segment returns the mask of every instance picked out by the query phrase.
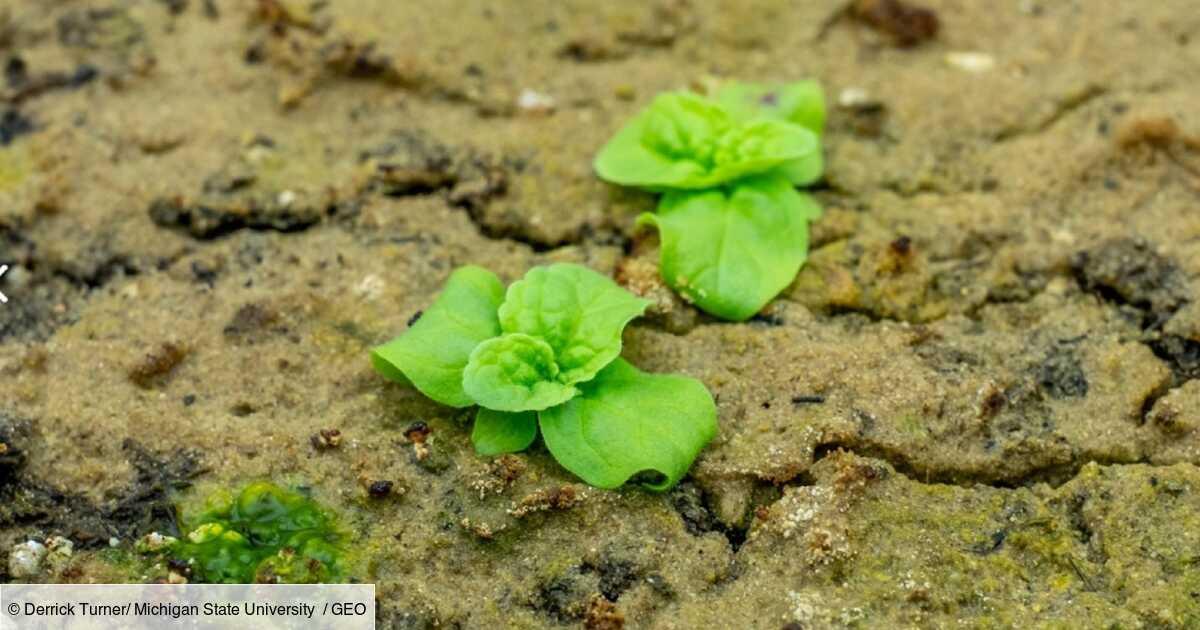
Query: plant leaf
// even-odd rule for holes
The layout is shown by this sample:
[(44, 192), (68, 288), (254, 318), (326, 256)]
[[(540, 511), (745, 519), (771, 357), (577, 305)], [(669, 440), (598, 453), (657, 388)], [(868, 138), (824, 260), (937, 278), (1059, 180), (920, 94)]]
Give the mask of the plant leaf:
[(619, 357), (598, 374), (594, 380), (582, 385), (580, 395), (563, 405), (539, 412), (540, 425), (546, 445), (559, 463), (591, 485), (601, 488), (616, 488), (641, 472), (652, 471), (662, 476), (661, 482), (646, 485), (654, 490), (665, 490), (676, 484), (687, 471), (698, 453), (717, 433), (716, 407), (710, 394), (700, 381), (682, 376), (645, 374)]
[(620, 354), (622, 331), (629, 321), (641, 314), (649, 304), (622, 288), (609, 278), (581, 265), (558, 263), (549, 266), (532, 268), (525, 277), (510, 286), (498, 313), (501, 328), (504, 333), (521, 333), (542, 339), (553, 349), (555, 360), (561, 371), (557, 375), (558, 381), (570, 385), (589, 380), (606, 365)]
[(454, 407), (464, 407), (475, 404), (462, 388), (463, 372), (471, 353), (479, 343), (501, 334), (497, 312), (504, 295), (504, 286), (492, 272), (477, 266), (463, 266), (452, 273), (438, 298), (405, 333), (385, 344), (374, 348), (371, 353), (372, 364), (381, 375), (393, 380), (412, 383), (418, 390), (435, 401)]
[(661, 244), (660, 273), (667, 284), (706, 312), (728, 320), (741, 321), (751, 317), (792, 282), (807, 256), (808, 240), (808, 221), (820, 215), (820, 208), (810, 196), (797, 192), (784, 178), (769, 176), (740, 181), (731, 188), (697, 192), (672, 192), (663, 197), (655, 214), (643, 214), (638, 220), (639, 224), (652, 223), (659, 229)]
[(533, 412), (512, 413), (496, 411), (481, 407), (476, 414), (471, 439), (478, 454), (488, 456), (521, 451), (529, 447), (537, 436), (537, 414)]
[[(819, 83), (813, 79), (786, 84), (729, 82), (723, 85), (715, 96), (715, 100), (728, 111), (735, 121), (746, 122), (762, 118), (785, 121), (803, 126), (820, 138), (824, 128), (826, 116), (824, 93)], [(810, 155), (790, 161), (778, 168), (776, 172), (786, 177), (795, 185), (802, 186), (810, 184), (819, 179), (823, 171), (823, 156), (819, 148)]]
[(479, 344), (471, 354), (463, 375), (463, 390), (479, 405), (497, 411), (517, 412), (544, 409), (564, 402), (577, 394), (577, 390), (572, 386), (558, 381), (559, 368), (555, 362), (553, 348), (541, 339), (523, 333), (507, 333)]
[(765, 83), (729, 82), (719, 88), (714, 98), (736, 121), (745, 122), (759, 118), (769, 118), (798, 124), (819, 135), (823, 133), (826, 117), (824, 93), (819, 83), (813, 79), (789, 83)]
[(767, 172), (794, 161), (813, 158), (820, 150), (818, 136), (802, 126), (782, 120), (762, 118), (737, 123), (720, 105), (695, 94), (677, 92), (661, 94), (621, 130), (601, 150), (593, 164), (599, 176), (614, 183), (657, 190), (709, 188), (748, 175)]

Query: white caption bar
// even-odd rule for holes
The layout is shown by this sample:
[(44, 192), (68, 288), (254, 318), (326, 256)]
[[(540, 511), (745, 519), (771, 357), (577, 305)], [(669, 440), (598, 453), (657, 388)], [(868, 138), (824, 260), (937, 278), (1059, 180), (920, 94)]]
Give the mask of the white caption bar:
[(320, 629), (353, 630), (375, 629), (375, 605), (374, 584), (340, 585), (60, 585), (0, 584), (0, 630), (18, 629), (165, 628), (227, 629), (247, 627), (315, 630)]

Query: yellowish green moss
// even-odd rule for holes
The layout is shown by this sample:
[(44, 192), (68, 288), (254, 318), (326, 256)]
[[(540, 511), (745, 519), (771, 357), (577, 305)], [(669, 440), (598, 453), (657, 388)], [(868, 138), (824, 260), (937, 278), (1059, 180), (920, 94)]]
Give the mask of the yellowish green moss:
[(209, 498), (207, 508), (198, 514), (184, 517), (182, 528), (185, 534), (169, 551), (169, 557), (187, 563), (193, 581), (216, 583), (278, 582), (287, 583), (337, 582), (344, 578), (346, 569), (343, 557), (346, 537), (333, 514), (302, 493), (285, 489), (267, 482), (250, 484), (236, 496), (220, 492)]

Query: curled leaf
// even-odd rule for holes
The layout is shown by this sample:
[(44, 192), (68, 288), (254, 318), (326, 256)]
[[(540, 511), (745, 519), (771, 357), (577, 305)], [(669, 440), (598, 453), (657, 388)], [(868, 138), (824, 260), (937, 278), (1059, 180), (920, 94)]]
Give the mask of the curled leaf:
[(560, 263), (531, 269), (523, 279), (512, 284), (498, 313), (501, 329), (506, 333), (522, 333), (544, 340), (553, 351), (555, 360), (560, 370), (556, 378), (564, 384), (571, 385), (589, 380), (606, 365), (620, 354), (622, 331), (629, 321), (641, 314), (650, 303), (631, 294), (607, 277), (580, 265)]
[(752, 316), (792, 282), (807, 256), (808, 240), (808, 221), (820, 216), (820, 208), (809, 196), (798, 192), (782, 177), (770, 176), (741, 181), (732, 188), (697, 192), (679, 191), (666, 194), (660, 202), (657, 213), (639, 216), (639, 224), (654, 224), (660, 231), (661, 247), (660, 270), (665, 282), (700, 308), (723, 319), (742, 321)]
[(711, 396), (703, 384), (694, 379), (675, 375), (659, 375), (643, 373), (619, 357), (589, 382), (581, 385), (581, 394), (565, 404), (540, 412), (539, 422), (546, 445), (559, 463), (591, 485), (601, 488), (616, 488), (635, 476), (649, 473), (646, 485), (653, 490), (665, 490), (676, 484), (688, 470), (696, 456), (717, 433), (716, 408)]
[(729, 182), (744, 176), (768, 172), (798, 160), (810, 160), (820, 152), (818, 136), (805, 127), (782, 120), (766, 118), (738, 121), (716, 103), (695, 94), (677, 92), (661, 94), (621, 130), (601, 150), (594, 163), (596, 171), (603, 179), (620, 184), (658, 190), (707, 188)]
[(387, 378), (401, 382), (408, 381), (429, 398), (452, 407), (466, 407), (475, 403), (462, 387), (463, 371), (473, 350), (483, 341), (501, 334), (497, 313), (504, 294), (504, 286), (492, 272), (477, 266), (464, 266), (452, 273), (439, 297), (404, 334), (372, 350), (371, 359), (376, 371)]
[[(786, 84), (729, 82), (720, 88), (714, 98), (735, 120), (742, 122), (764, 119), (783, 121), (802, 126), (819, 137), (823, 133), (826, 115), (824, 93), (818, 81), (807, 80)], [(810, 184), (819, 179), (823, 171), (823, 156), (819, 149), (810, 154), (783, 164), (774, 171), (788, 178), (793, 184), (801, 186)]]
[(471, 354), (463, 375), (463, 389), (478, 405), (497, 411), (517, 412), (543, 409), (566, 402), (577, 393), (576, 388), (558, 381), (559, 369), (554, 359), (554, 351), (546, 342), (536, 337), (520, 333), (507, 333), (479, 344)]

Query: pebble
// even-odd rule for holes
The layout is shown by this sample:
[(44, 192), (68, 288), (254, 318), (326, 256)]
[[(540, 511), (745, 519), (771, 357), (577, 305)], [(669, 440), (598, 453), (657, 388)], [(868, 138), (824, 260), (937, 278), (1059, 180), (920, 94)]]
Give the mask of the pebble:
[(47, 554), (46, 546), (32, 540), (14, 545), (9, 554), (9, 573), (12, 578), (19, 579), (27, 579), (35, 577), (41, 572), (42, 564)]
[(944, 58), (948, 64), (961, 70), (972, 73), (980, 73), (985, 72), (991, 69), (995, 66), (995, 59), (991, 55), (980, 52), (948, 52)]
[(170, 536), (166, 536), (158, 532), (153, 532), (146, 535), (138, 541), (137, 547), (139, 551), (146, 552), (155, 552), (165, 548), (177, 542), (176, 538)]
[(547, 114), (553, 112), (556, 106), (556, 102), (554, 98), (548, 95), (529, 89), (523, 89), (517, 100), (517, 107), (524, 112), (538, 114)]
[(864, 88), (856, 87), (847, 87), (839, 92), (838, 103), (840, 107), (848, 109), (859, 107), (871, 103), (872, 101), (869, 94)]
[(45, 563), (53, 570), (57, 571), (63, 568), (73, 555), (74, 551), (74, 544), (70, 539), (60, 536), (52, 536), (46, 539), (45, 545), (48, 551), (45, 557)]

